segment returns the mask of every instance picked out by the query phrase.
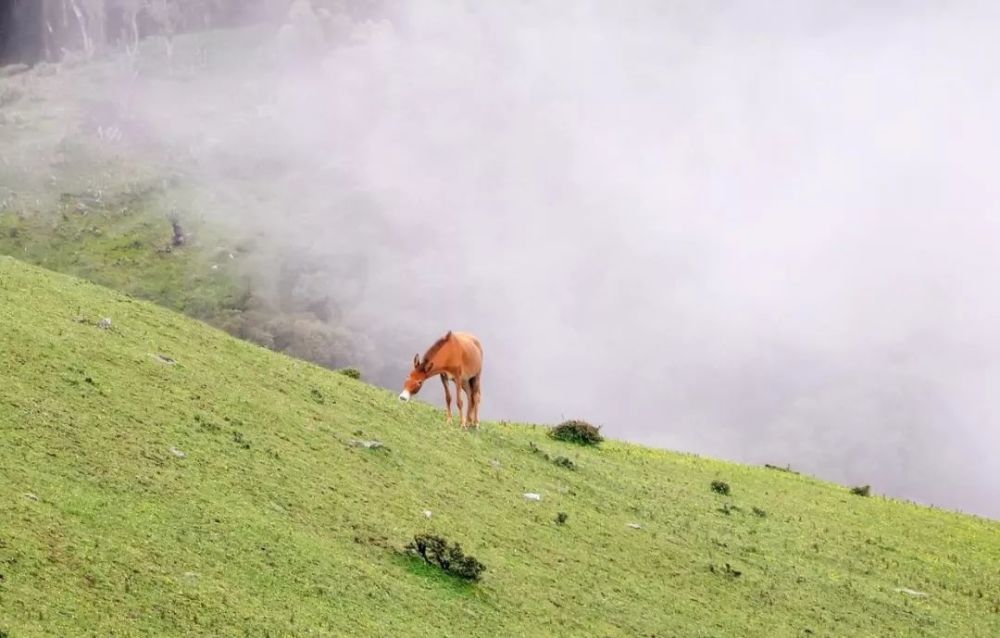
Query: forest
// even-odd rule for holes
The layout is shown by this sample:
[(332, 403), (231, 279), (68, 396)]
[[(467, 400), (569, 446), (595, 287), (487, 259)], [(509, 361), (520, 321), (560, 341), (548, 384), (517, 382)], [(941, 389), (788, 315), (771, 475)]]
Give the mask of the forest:
[(56, 62), (73, 53), (91, 57), (102, 54), (110, 48), (122, 46), (133, 52), (141, 39), (155, 35), (165, 37), (169, 43), (175, 35), (208, 29), (240, 26), (278, 19), (297, 11), (296, 5), (312, 9), (324, 24), (334, 23), (338, 16), (349, 15), (356, 18), (372, 12), (378, 6), (378, 0), (330, 0), (265, 2), (261, 0), (1, 0), (0, 5), (0, 64), (33, 64), (40, 61)]

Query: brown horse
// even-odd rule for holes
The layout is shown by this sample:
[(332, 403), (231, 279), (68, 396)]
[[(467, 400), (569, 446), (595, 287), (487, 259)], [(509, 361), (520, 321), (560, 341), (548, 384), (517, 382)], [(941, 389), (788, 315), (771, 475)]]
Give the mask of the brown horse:
[[(427, 351), (422, 358), (418, 355), (414, 356), (413, 367), (398, 398), (405, 402), (419, 392), (425, 379), (439, 375), (444, 387), (447, 408), (447, 423), (452, 423), (451, 394), (448, 383), (451, 379), (455, 384), (457, 405), (462, 427), (466, 428), (470, 423), (478, 428), (483, 354), (482, 346), (476, 337), (468, 333), (449, 331), (445, 336), (437, 340)], [(463, 389), (469, 399), (468, 413), (464, 415), (462, 395)]]

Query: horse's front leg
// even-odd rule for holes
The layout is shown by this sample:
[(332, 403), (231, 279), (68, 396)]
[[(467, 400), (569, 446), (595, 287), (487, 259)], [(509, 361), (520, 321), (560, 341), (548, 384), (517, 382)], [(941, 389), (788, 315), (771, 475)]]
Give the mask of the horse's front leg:
[(452, 412), (452, 399), (447, 376), (441, 373), (440, 378), (444, 387), (447, 412), (447, 424), (451, 425), (453, 421)]

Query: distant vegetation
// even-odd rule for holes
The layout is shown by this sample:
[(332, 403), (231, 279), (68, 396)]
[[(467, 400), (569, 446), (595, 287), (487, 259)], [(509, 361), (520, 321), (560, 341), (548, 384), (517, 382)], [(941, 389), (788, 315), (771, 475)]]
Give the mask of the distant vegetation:
[[(235, 2), (88, 2), (78, 0), (91, 49), (87, 57), (76, 14), (58, 1), (59, 19), (70, 21), (52, 32), (67, 46), (55, 64), (43, 63), (30, 70), (14, 69), (9, 77), (0, 77), (0, 253), (99, 283), (184, 313), (254, 343), (328, 367), (363, 366), (372, 380), (384, 379), (383, 364), (367, 336), (343, 318), (364, 291), (366, 257), (354, 249), (320, 255), (286, 248), (278, 236), (261, 241), (259, 226), (245, 227), (239, 220), (259, 199), (246, 185), (278, 177), (275, 166), (239, 156), (212, 158), (227, 170), (206, 183), (199, 164), (207, 152), (186, 138), (168, 139), (153, 137), (124, 101), (108, 95), (108, 87), (146, 87), (170, 77), (173, 99), (181, 100), (188, 83), (239, 86), (252, 70), (258, 78), (278, 73), (277, 67), (247, 69), (247, 59), (263, 60), (274, 42), (253, 29), (197, 33), (206, 26), (236, 21)], [(228, 110), (220, 105), (197, 114), (199, 127), (221, 128), (256, 111), (253, 103)], [(114, 24), (127, 6), (140, 12), (141, 41), (129, 44)], [(168, 57), (153, 13), (166, 10), (176, 23)], [(321, 22), (337, 19), (319, 3), (309, 19)], [(371, 2), (342, 5), (353, 15), (372, 10)], [(110, 26), (103, 31), (91, 22), (91, 15), (103, 15)], [(216, 89), (211, 95), (218, 99), (227, 92)], [(363, 223), (378, 223), (373, 214)]]
[(335, 37), (341, 16), (361, 17), (370, 15), (381, 6), (382, 0), (203, 0), (14, 0), (0, 9), (0, 27), (0, 53), (6, 54), (0, 63), (61, 62), (69, 56), (98, 57), (114, 50), (123, 50), (132, 56), (136, 53), (142, 40), (153, 37), (164, 39), (168, 47), (172, 47), (174, 37), (182, 34), (218, 28), (233, 27), (289, 17), (300, 20), (304, 14), (312, 17), (325, 37)]

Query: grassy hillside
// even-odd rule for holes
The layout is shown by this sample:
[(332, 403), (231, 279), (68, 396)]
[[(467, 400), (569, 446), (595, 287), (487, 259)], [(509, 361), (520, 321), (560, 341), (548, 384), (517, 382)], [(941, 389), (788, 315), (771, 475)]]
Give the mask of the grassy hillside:
[[(80, 281), (0, 257), (0, 632), (6, 636), (463, 636), (530, 635), (621, 636), (1000, 636), (1000, 524), (875, 497), (852, 496), (847, 489), (791, 473), (743, 466), (608, 441), (598, 449), (580, 448), (548, 439), (542, 427), (488, 423), (472, 434), (444, 425), (442, 413), (424, 404), (400, 405), (391, 393), (251, 345), (166, 310)], [(398, 549), (419, 532), (435, 532), (457, 542), (488, 567), (480, 583), (464, 584), (400, 554)], [(530, 446), (575, 460), (575, 471), (550, 463)], [(352, 447), (352, 439), (381, 439), (386, 449)], [(730, 483), (729, 497), (711, 491), (713, 479)], [(524, 499), (524, 492), (541, 493), (540, 503)]]
[[(374, 377), (380, 364), (364, 336), (345, 318), (363, 291), (367, 260), (378, 248), (360, 239), (383, 231), (383, 226), (362, 197), (332, 178), (291, 185), (301, 171), (282, 158), (282, 136), (259, 119), (269, 106), (268, 82), (279, 76), (265, 29), (233, 29), (178, 36), (173, 67), (167, 64), (162, 40), (145, 39), (135, 60), (119, 51), (89, 62), (73, 59), (0, 79), (0, 253), (107, 286), (192, 316), (249, 341), (331, 367), (363, 363)], [(277, 213), (289, 207), (304, 208), (309, 186), (322, 192), (323, 217), (332, 228), (350, 227), (341, 242), (288, 242), (295, 231)], [(183, 245), (174, 244), (173, 220), (183, 229)]]

